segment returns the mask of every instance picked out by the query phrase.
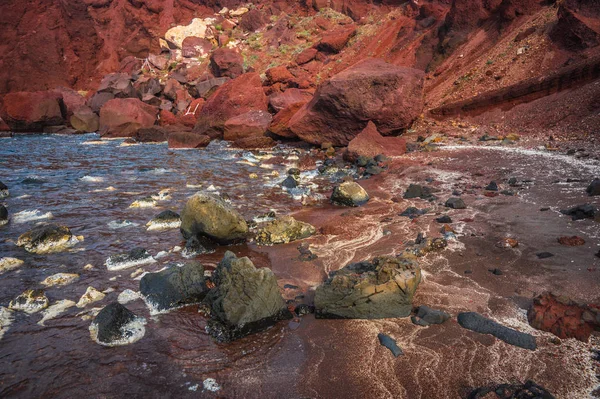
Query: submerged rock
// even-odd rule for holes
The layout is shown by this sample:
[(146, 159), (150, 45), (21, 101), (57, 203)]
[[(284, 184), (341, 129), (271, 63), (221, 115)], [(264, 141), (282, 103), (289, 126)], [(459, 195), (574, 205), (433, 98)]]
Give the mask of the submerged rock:
[(7, 186), (3, 183), (0, 180), (0, 199), (3, 199), (8, 197), (9, 195), (9, 190)]
[(281, 183), (281, 185), (282, 187), (290, 189), (295, 188), (298, 186), (298, 178), (293, 175), (288, 175)]
[(447, 215), (443, 215), (435, 219), (437, 223), (445, 224), (452, 223), (452, 219)]
[(191, 236), (186, 242), (186, 244), (182, 252), (182, 256), (186, 258), (190, 258), (198, 255), (215, 252), (215, 244), (211, 241), (205, 237), (199, 237)]
[(193, 236), (202, 236), (207, 237), (221, 244), (225, 244), (238, 241), (244, 241), (248, 232), (248, 227), (246, 222), (242, 216), (231, 206), (217, 196), (201, 193), (197, 193), (188, 200), (181, 214), (182, 223), (181, 228), (182, 235), (187, 239)]
[(181, 219), (179, 214), (170, 210), (166, 210), (160, 213), (146, 224), (148, 230), (164, 230), (178, 228), (181, 226)]
[(334, 188), (331, 198), (332, 203), (337, 205), (357, 207), (362, 205), (368, 202), (369, 198), (368, 194), (358, 183), (354, 182), (344, 182)]
[(208, 332), (219, 341), (230, 341), (264, 329), (272, 325), (279, 320), (288, 319), (292, 316), (280, 293), (276, 278), (272, 271), (267, 268), (257, 269), (247, 257), (237, 258), (232, 252), (227, 251), (223, 259), (218, 265), (213, 276), (213, 281), (216, 286), (210, 291), (205, 300), (210, 309), (212, 318), (207, 328)]
[[(590, 184), (587, 188), (586, 191), (590, 196), (599, 196), (600, 194), (600, 178), (595, 178)], [(1, 193), (0, 196), (1, 198)]]
[(109, 346), (117, 346), (130, 344), (136, 342), (144, 336), (146, 322), (144, 318), (138, 317), (125, 307), (117, 302), (108, 305), (101, 310), (94, 319), (89, 328), (91, 338), (100, 345)]
[(256, 234), (256, 242), (260, 245), (268, 245), (288, 243), (297, 240), (307, 238), (314, 234), (316, 230), (313, 226), (307, 223), (299, 221), (290, 216), (284, 216), (261, 227)]
[(190, 304), (199, 303), (203, 300), (208, 291), (205, 281), (203, 266), (198, 262), (190, 262), (182, 266), (172, 265), (163, 271), (145, 274), (140, 281), (140, 292), (153, 313), (157, 313)]
[(467, 398), (470, 399), (556, 399), (553, 395), (544, 388), (531, 381), (528, 381), (524, 384), (500, 384), (477, 388), (471, 392)]
[(9, 303), (9, 309), (21, 311), (31, 314), (31, 313), (35, 313), (48, 307), (49, 301), (45, 294), (43, 290), (38, 289), (36, 290), (27, 290), (18, 296), (13, 300)]
[(126, 253), (114, 255), (110, 256), (105, 263), (108, 270), (113, 271), (121, 270), (140, 265), (152, 263), (156, 262), (154, 258), (150, 254), (147, 250), (137, 247)]
[(415, 207), (408, 207), (408, 208), (403, 211), (403, 212), (399, 214), (399, 216), (406, 217), (407, 217), (412, 220), (427, 213), (430, 209), (421, 209), (421, 210)]
[(415, 324), (423, 326), (427, 326), (433, 324), (441, 324), (448, 320), (451, 316), (447, 313), (443, 311), (430, 308), (426, 306), (420, 306), (415, 316), (411, 317), (411, 321)]
[(465, 312), (459, 314), (457, 318), (460, 325), (464, 328), (483, 334), (490, 334), (503, 341), (509, 344), (526, 349), (535, 350), (537, 346), (535, 337), (529, 334), (525, 333), (506, 327), (475, 312)]
[(417, 287), (421, 279), (421, 270), (417, 264), (404, 258), (388, 257), (379, 257), (370, 262), (366, 261), (350, 264), (339, 270), (330, 273), (330, 277), (316, 289), (314, 302), (317, 318), (351, 318), (368, 319), (406, 317), (410, 315), (412, 308), (412, 300)]
[(24, 233), (18, 238), (17, 245), (22, 247), (27, 251), (32, 253), (41, 254), (60, 252), (73, 246), (79, 242), (78, 238), (74, 236), (68, 228), (64, 226), (53, 224), (49, 224), (45, 225), (37, 226), (28, 232)]
[(82, 308), (86, 306), (91, 303), (99, 301), (105, 298), (106, 294), (99, 291), (93, 287), (89, 286), (86, 291), (79, 300), (76, 305), (78, 308)]
[(462, 199), (460, 198), (455, 197), (451, 197), (445, 202), (445, 206), (449, 208), (456, 209), (466, 209), (466, 205)]
[(157, 200), (152, 196), (148, 196), (137, 200), (131, 203), (130, 208), (144, 208), (155, 207), (156, 205)]
[(9, 219), (8, 211), (6, 207), (4, 205), (0, 205), (0, 226), (6, 225), (8, 223)]
[(390, 350), (394, 356), (395, 357), (399, 357), (397, 356), (403, 355), (403, 350), (399, 347), (394, 339), (387, 335), (379, 332), (378, 337), (380, 344), (384, 346)]
[(589, 204), (585, 204), (581, 205), (578, 205), (574, 207), (565, 210), (561, 210), (560, 212), (571, 217), (573, 221), (589, 218), (594, 218), (597, 212), (597, 210), (593, 205)]
[(79, 278), (79, 274), (69, 273), (57, 273), (46, 278), (40, 283), (47, 287), (68, 285)]
[(21, 260), (16, 258), (8, 257), (2, 257), (4, 258), (0, 258), (0, 274), (17, 268), (23, 264), (24, 262)]

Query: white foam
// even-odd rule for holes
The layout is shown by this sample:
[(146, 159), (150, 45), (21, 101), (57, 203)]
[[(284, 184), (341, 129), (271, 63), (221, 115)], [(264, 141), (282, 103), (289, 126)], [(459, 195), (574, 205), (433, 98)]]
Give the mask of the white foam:
[(208, 378), (203, 381), (203, 385), (204, 389), (205, 390), (213, 392), (219, 391), (221, 388), (219, 384), (217, 383), (215, 379), (211, 378)]
[(178, 221), (164, 222), (157, 222), (151, 221), (147, 223), (147, 230), (150, 231), (161, 230), (176, 229), (180, 227), (181, 225), (181, 220), (176, 220)]
[(103, 182), (106, 180), (102, 177), (98, 176), (91, 176), (87, 175), (79, 179), (84, 182), (96, 183)]
[(119, 229), (131, 226), (138, 226), (139, 224), (131, 222), (127, 220), (122, 220), (124, 221), (112, 221), (108, 223), (108, 227), (112, 229)]
[(0, 341), (14, 320), (14, 316), (12, 311), (5, 307), (0, 306)]
[(17, 223), (19, 224), (38, 220), (49, 219), (53, 218), (52, 212), (43, 213), (37, 209), (35, 210), (29, 210), (31, 211), (26, 210), (19, 212), (13, 215), (12, 219), (13, 223)]
[(98, 327), (96, 323), (92, 322), (89, 328), (91, 338), (97, 343), (101, 345), (110, 347), (128, 345), (136, 342), (142, 338), (145, 334), (146, 319), (142, 317), (136, 317), (134, 320), (122, 326), (120, 330), (122, 338), (108, 343), (100, 342), (97, 337), (98, 331)]
[(105, 265), (109, 271), (116, 271), (130, 268), (136, 266), (147, 264), (155, 263), (157, 261), (151, 256), (147, 256), (149, 257), (123, 262), (113, 262), (109, 257), (105, 263)]
[(132, 208), (146, 208), (155, 207), (156, 205), (156, 200), (153, 198), (142, 198), (144, 199), (137, 200), (132, 203), (129, 207)]
[(69, 308), (75, 306), (75, 302), (70, 300), (59, 300), (49, 307), (42, 312), (42, 318), (37, 324), (44, 326), (46, 321), (50, 320), (55, 318)]

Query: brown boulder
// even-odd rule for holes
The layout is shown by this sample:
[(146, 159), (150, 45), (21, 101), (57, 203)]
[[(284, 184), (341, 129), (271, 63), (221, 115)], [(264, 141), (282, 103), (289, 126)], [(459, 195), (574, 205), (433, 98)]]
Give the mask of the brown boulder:
[(576, 51), (594, 47), (600, 44), (600, 3), (591, 1), (587, 2), (579, 0), (561, 1), (558, 11), (558, 20), (550, 33), (551, 39), (566, 48)]
[(110, 100), (114, 99), (115, 97), (112, 93), (104, 92), (100, 93), (97, 93), (88, 99), (87, 104), (94, 112), (99, 113), (103, 105)]
[(356, 33), (356, 26), (344, 26), (332, 31), (325, 34), (320, 41), (316, 46), (317, 50), (327, 53), (338, 53), (345, 47), (348, 42)]
[(285, 66), (279, 66), (268, 69), (266, 72), (266, 76), (268, 80), (269, 84), (282, 83), (286, 83), (289, 81), (294, 79), (294, 77), (288, 70)]
[(158, 126), (152, 126), (138, 129), (134, 136), (136, 141), (144, 143), (157, 142), (166, 142), (169, 135), (169, 133), (165, 128)]
[(219, 48), (212, 53), (210, 60), (212, 72), (217, 77), (229, 77), (234, 79), (244, 73), (242, 56), (235, 50), (227, 48)]
[(369, 121), (365, 129), (350, 141), (347, 148), (347, 156), (351, 159), (356, 159), (360, 156), (364, 156), (372, 158), (380, 154), (388, 156), (398, 156), (403, 155), (406, 151), (406, 142), (403, 138), (395, 137), (384, 137), (380, 135), (374, 123)]
[(0, 109), (0, 116), (9, 126), (14, 131), (41, 132), (45, 126), (53, 126), (63, 124), (66, 111), (61, 94), (49, 91), (41, 91), (37, 92), (20, 92), (10, 93), (4, 96), (2, 106)]
[(172, 149), (186, 149), (203, 148), (207, 146), (210, 142), (211, 138), (205, 135), (201, 135), (190, 132), (174, 132), (169, 134), (168, 139), (168, 147)]
[(91, 110), (88, 106), (84, 105), (76, 109), (70, 119), (71, 126), (78, 131), (89, 133), (92, 132), (96, 132), (99, 128), (99, 119), (98, 115)]
[(299, 102), (290, 105), (277, 113), (274, 117), (270, 126), (269, 127), (269, 131), (274, 134), (281, 137), (290, 138), (294, 138), (298, 137), (289, 129), (289, 122), (294, 115), (307, 103), (305, 102)]
[(105, 92), (113, 94), (116, 98), (132, 98), (137, 96), (136, 90), (134, 88), (132, 83), (131, 76), (125, 73), (113, 73), (107, 75), (103, 78), (97, 91), (99, 93)]
[(170, 58), (169, 56), (161, 54), (160, 55), (154, 54), (149, 54), (148, 59), (148, 60), (152, 65), (160, 70), (164, 70), (167, 69)]
[(157, 108), (144, 103), (136, 98), (132, 98), (122, 99), (116, 98), (105, 103), (100, 112), (100, 126), (103, 136), (114, 137), (130, 137), (134, 135), (137, 130), (143, 127), (149, 127), (154, 125), (157, 115)]
[(169, 100), (176, 101), (178, 91), (183, 89), (183, 86), (176, 79), (170, 78), (169, 78), (166, 83), (163, 92), (164, 96), (168, 98)]
[(365, 128), (369, 120), (373, 121), (382, 135), (389, 135), (402, 132), (421, 114), (423, 107), (423, 85), (424, 73), (417, 69), (395, 66), (378, 59), (371, 58), (363, 60), (332, 77), (318, 88), (312, 100), (296, 113), (290, 121), (290, 130), (303, 140), (315, 144), (329, 142), (337, 146), (345, 146), (359, 133)]
[(278, 112), (294, 104), (301, 103), (306, 103), (312, 99), (313, 95), (312, 93), (305, 90), (295, 88), (291, 88), (286, 90), (282, 93), (280, 92), (274, 93), (269, 96), (269, 105), (274, 111)]
[(158, 121), (160, 126), (164, 126), (177, 124), (177, 118), (171, 111), (162, 109), (159, 112)]
[(86, 99), (78, 92), (72, 89), (64, 87), (59, 87), (51, 91), (56, 93), (62, 97), (66, 112), (66, 118), (70, 118), (74, 111), (80, 107), (86, 105)]
[(224, 77), (220, 78), (210, 78), (201, 82), (197, 83), (195, 87), (197, 92), (200, 97), (206, 98), (210, 96), (216, 88), (217, 88), (232, 79), (228, 77)]
[(295, 61), (298, 65), (302, 65), (314, 60), (318, 52), (319, 51), (315, 48), (310, 48), (303, 51), (296, 57)]
[(204, 133), (209, 129), (213, 129), (218, 131), (222, 131), (226, 121), (231, 118), (253, 110), (258, 111), (267, 111), (267, 98), (263, 92), (261, 80), (257, 73), (246, 73), (233, 80), (227, 82), (218, 88), (202, 107), (195, 130), (200, 133)]
[(212, 43), (206, 39), (193, 36), (188, 36), (183, 40), (182, 45), (182, 56), (186, 58), (204, 57), (209, 54), (212, 49)]
[(249, 32), (254, 32), (262, 27), (266, 24), (267, 20), (260, 10), (255, 8), (244, 14), (240, 22), (239, 26), (243, 29)]
[(253, 111), (255, 110), (234, 117), (227, 120), (224, 125), (224, 139), (230, 141), (256, 136), (263, 136), (272, 121), (272, 115), (265, 111)]

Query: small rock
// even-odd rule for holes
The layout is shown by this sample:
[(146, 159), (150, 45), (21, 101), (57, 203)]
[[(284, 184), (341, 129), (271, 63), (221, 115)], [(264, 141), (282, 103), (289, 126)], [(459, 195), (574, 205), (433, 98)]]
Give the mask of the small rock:
[(80, 241), (77, 236), (76, 238), (67, 227), (54, 224), (37, 226), (28, 232), (24, 233), (18, 238), (17, 245), (22, 247), (27, 251), (32, 253), (41, 254), (60, 252), (73, 246)]
[(446, 201), (445, 206), (449, 208), (456, 209), (466, 209), (466, 205), (462, 199), (460, 198), (455, 197), (451, 197)]
[(21, 260), (16, 258), (8, 257), (2, 257), (4, 258), (0, 258), (0, 274), (17, 268), (25, 262)]
[(452, 219), (447, 215), (443, 215), (435, 219), (437, 223), (443, 224), (447, 224), (452, 223)]
[(27, 290), (18, 296), (13, 300), (9, 303), (9, 309), (14, 310), (22, 311), (30, 314), (35, 313), (48, 307), (49, 301), (45, 294), (43, 290)]
[(126, 253), (114, 255), (110, 256), (105, 263), (108, 270), (113, 271), (121, 270), (140, 265), (152, 263), (156, 262), (154, 258), (151, 256), (147, 250), (137, 247)]
[(67, 273), (58, 273), (48, 277), (41, 282), (41, 284), (47, 287), (68, 285), (79, 278), (79, 274)]
[(390, 350), (394, 356), (395, 357), (397, 357), (404, 354), (401, 348), (397, 345), (396, 341), (389, 336), (385, 334), (379, 332), (378, 337), (379, 341), (382, 346), (384, 346)]
[(102, 300), (106, 295), (93, 287), (89, 286), (86, 291), (79, 300), (76, 305), (78, 308), (82, 308), (88, 305), (88, 304), (96, 302)]
[(516, 239), (508, 237), (499, 241), (496, 245), (499, 248), (514, 248), (518, 247), (519, 243)]
[(411, 318), (411, 321), (415, 324), (423, 326), (427, 326), (433, 324), (442, 324), (451, 317), (449, 314), (443, 311), (433, 309), (426, 306), (420, 306), (417, 311), (416, 315)]
[(181, 218), (177, 213), (170, 210), (166, 210), (160, 213), (146, 224), (148, 230), (163, 230), (179, 228), (181, 225)]
[(495, 181), (491, 181), (485, 188), (485, 190), (492, 191), (498, 191), (498, 186), (496, 182)]
[(500, 269), (496, 268), (492, 269), (489, 269), (490, 272), (495, 275), (503, 275), (503, 273)]
[(0, 204), (0, 226), (6, 225), (9, 221), (9, 216), (7, 208), (3, 205)]
[(554, 256), (555, 255), (549, 252), (540, 252), (535, 255), (540, 259), (544, 259), (549, 258)]
[(7, 186), (3, 183), (0, 180), (0, 199), (4, 199), (8, 197), (9, 195), (9, 190)]
[(569, 246), (581, 246), (585, 244), (585, 240), (583, 238), (576, 236), (564, 236), (558, 238), (558, 242), (562, 245)]
[(363, 205), (369, 201), (369, 196), (367, 192), (360, 185), (355, 182), (344, 182), (334, 188), (331, 198), (332, 203), (337, 205), (357, 207)]
[(281, 183), (281, 185), (282, 187), (290, 189), (295, 188), (298, 186), (298, 179), (294, 176), (296, 175), (288, 175)]
[(589, 196), (596, 196), (600, 195), (600, 178), (595, 178), (590, 184), (587, 188), (586, 191), (587, 192)]
[(256, 242), (260, 245), (269, 245), (289, 243), (289, 242), (309, 237), (316, 232), (315, 228), (311, 225), (297, 220), (290, 216), (284, 216), (266, 224), (257, 231), (256, 238)]
[(569, 209), (560, 211), (561, 213), (566, 215), (571, 216), (573, 221), (589, 218), (594, 218), (597, 212), (596, 208), (590, 204), (584, 204), (582, 205), (578, 205)]
[(492, 320), (488, 319), (477, 313), (473, 312), (465, 312), (459, 314), (457, 318), (459, 324), (464, 328), (483, 334), (490, 334), (507, 343), (513, 345), (526, 349), (535, 350), (537, 346), (535, 337), (529, 334), (520, 332), (516, 330), (503, 326)]
[(418, 198), (427, 199), (432, 197), (433, 195), (430, 188), (426, 187), (416, 184), (410, 184), (405, 193), (403, 198), (407, 199)]
[(400, 212), (399, 216), (407, 217), (411, 219), (413, 219), (417, 218), (422, 215), (426, 214), (429, 210), (430, 209), (425, 209), (419, 210), (418, 208), (414, 207), (409, 207), (401, 213)]
[(144, 336), (146, 320), (137, 316), (118, 302), (115, 302), (108, 305), (101, 310), (94, 319), (89, 328), (91, 338), (98, 343), (105, 346), (117, 346), (130, 344), (136, 342)]
[(156, 205), (156, 199), (151, 196), (147, 196), (147, 197), (142, 198), (135, 201), (128, 207), (132, 208), (144, 208), (155, 207)]
[(296, 306), (294, 310), (294, 311), (298, 316), (302, 316), (314, 313), (316, 311), (315, 310), (314, 306), (312, 306), (305, 304), (301, 304), (297, 306)]
[(46, 321), (53, 319), (63, 312), (67, 309), (75, 306), (75, 302), (68, 300), (59, 300), (50, 306), (42, 312), (42, 318), (37, 324), (44, 326)]

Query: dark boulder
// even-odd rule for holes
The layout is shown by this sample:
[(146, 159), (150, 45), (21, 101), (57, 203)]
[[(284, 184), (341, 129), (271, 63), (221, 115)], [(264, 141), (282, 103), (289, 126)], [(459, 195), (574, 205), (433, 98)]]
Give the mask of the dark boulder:
[(407, 217), (412, 220), (413, 219), (417, 218), (425, 214), (430, 210), (428, 209), (419, 209), (415, 207), (408, 207), (408, 208), (403, 211), (403, 212), (398, 215), (400, 216)]
[(409, 199), (418, 198), (427, 199), (433, 197), (432, 190), (428, 187), (417, 184), (410, 184), (405, 193), (403, 197), (405, 199)]
[(140, 292), (153, 312), (160, 312), (187, 305), (202, 302), (208, 291), (205, 281), (203, 266), (197, 262), (190, 262), (182, 266), (172, 265), (163, 271), (145, 274), (140, 281)]
[(242, 56), (235, 50), (227, 48), (219, 48), (213, 52), (210, 58), (210, 63), (213, 75), (217, 77), (228, 77), (234, 79), (244, 73), (243, 62)]
[(587, 188), (586, 191), (590, 196), (599, 196), (600, 194), (600, 179), (596, 177), (590, 184)]
[(7, 224), (9, 220), (9, 216), (7, 208), (3, 205), (0, 205), (0, 226), (6, 225)]
[(382, 333), (378, 333), (378, 339), (381, 345), (384, 346), (390, 350), (394, 356), (395, 357), (399, 357), (397, 356), (403, 355), (403, 350), (399, 347), (394, 339), (387, 335)]
[(445, 206), (449, 208), (456, 209), (466, 209), (466, 205), (462, 199), (457, 197), (451, 197), (445, 202)]
[(460, 325), (464, 328), (483, 334), (490, 334), (503, 341), (511, 345), (517, 346), (525, 349), (534, 350), (537, 348), (536, 340), (534, 336), (504, 326), (475, 312), (465, 312), (459, 314), (457, 318)]
[(79, 241), (71, 232), (68, 227), (55, 224), (38, 225), (31, 230), (23, 234), (18, 238), (17, 245), (22, 247), (27, 251), (32, 253), (41, 254), (51, 253), (63, 251), (73, 246)]
[(272, 271), (267, 268), (256, 268), (248, 257), (238, 258), (232, 252), (227, 251), (223, 259), (218, 265), (213, 276), (213, 282), (216, 288), (212, 288), (204, 300), (210, 309), (211, 319), (207, 328), (210, 334), (219, 341), (225, 342), (233, 340), (264, 329), (279, 321), (293, 317), (280, 293), (276, 278)]
[(105, 265), (109, 271), (116, 271), (121, 270), (132, 267), (155, 262), (155, 260), (148, 251), (143, 248), (137, 247), (126, 253), (112, 255), (106, 260)]
[(597, 212), (596, 207), (590, 204), (584, 204), (582, 205), (578, 205), (574, 207), (565, 210), (561, 210), (560, 212), (571, 217), (573, 221), (589, 218), (594, 218)]
[(90, 333), (93, 339), (102, 345), (113, 346), (129, 344), (134, 342), (142, 338), (145, 332), (144, 324), (145, 320), (136, 316), (135, 314), (119, 303), (115, 302), (108, 305), (101, 310), (95, 318), (90, 326)]
[(448, 320), (451, 316), (447, 313), (443, 311), (430, 308), (426, 306), (420, 306), (415, 316), (411, 317), (411, 321), (415, 324), (423, 326), (427, 326), (433, 324), (441, 324)]
[(135, 137), (136, 141), (143, 143), (149, 143), (166, 142), (170, 133), (165, 128), (158, 126), (152, 126), (148, 127), (141, 128), (135, 133)]

